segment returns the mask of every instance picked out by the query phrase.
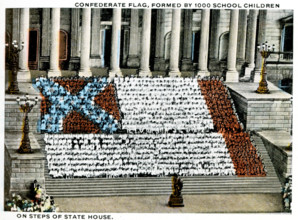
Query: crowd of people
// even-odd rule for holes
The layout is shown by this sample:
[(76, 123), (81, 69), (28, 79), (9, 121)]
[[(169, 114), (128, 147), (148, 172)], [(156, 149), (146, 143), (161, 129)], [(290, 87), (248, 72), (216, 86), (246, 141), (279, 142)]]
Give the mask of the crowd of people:
[(18, 195), (14, 193), (13, 192), (10, 198), (6, 200), (5, 206), (5, 210), (7, 211), (24, 212), (57, 212), (59, 211), (59, 207), (55, 204), (54, 197), (52, 196), (47, 195), (44, 188), (35, 180), (31, 183), (30, 194), (28, 197)]
[(172, 134), (120, 134), (116, 135), (94, 134), (82, 134), (78, 135), (72, 134), (46, 134), (44, 138), (46, 145), (45, 149), (47, 153), (48, 168), (51, 176), (56, 177), (72, 178), (79, 177), (117, 177), (140, 176), (167, 176), (175, 173), (182, 176), (203, 175), (235, 175), (234, 166), (221, 134), (215, 133), (189, 134), (182, 134), (174, 133)]
[[(59, 78), (50, 79), (46, 78), (38, 78), (34, 84), (41, 91), (44, 101), (41, 106), (43, 114), (40, 123), (40, 130), (46, 133), (64, 133), (72, 136), (54, 136), (46, 135), (45, 139), (50, 173), (54, 177), (83, 177), (105, 176), (109, 177), (153, 175), (160, 176), (176, 173), (180, 175), (223, 175), (254, 176), (265, 176), (266, 172), (256, 149), (252, 144), (237, 115), (236, 110), (228, 90), (219, 78), (206, 79), (194, 78), (147, 78), (121, 77), (115, 78), (113, 84), (106, 78), (99, 78), (91, 77), (74, 80)], [(84, 133), (111, 134), (99, 136), (80, 136)], [(219, 132), (220, 139), (215, 132)]]
[(240, 122), (238, 117), (236, 114), (236, 110), (232, 99), (230, 94), (228, 90), (225, 86), (220, 80), (214, 78), (211, 80), (199, 80), (198, 82), (204, 96), (212, 117), (215, 128), (218, 132), (222, 133), (228, 148), (230, 154), (233, 161), (237, 176), (265, 176), (266, 174), (265, 170), (260, 157), (256, 149), (252, 144), (250, 140), (249, 134), (245, 132), (243, 126)]
[(122, 129), (125, 129), (129, 133), (157, 133), (172, 132), (173, 130), (190, 132), (203, 132), (213, 129), (213, 123), (204, 99), (198, 86), (196, 78), (136, 78), (127, 77), (123, 78), (115, 78), (114, 81), (117, 91), (117, 97), (119, 102), (120, 110), (123, 115), (121, 122), (122, 124)]
[[(38, 127), (41, 132), (50, 133), (63, 133), (61, 132), (69, 133), (74, 131), (76, 127), (72, 127), (74, 121), (81, 126), (77, 126), (78, 132), (86, 132), (90, 131), (90, 124), (86, 124), (84, 120), (88, 120), (97, 127), (97, 129), (104, 133), (114, 133), (118, 128), (118, 121), (115, 117), (117, 111), (113, 105), (113, 112), (108, 112), (109, 108), (105, 107), (102, 107), (95, 103), (96, 97), (108, 87), (108, 92), (104, 92), (104, 96), (103, 99), (111, 99), (112, 97), (115, 99), (113, 90), (109, 89), (109, 80), (106, 78), (95, 78), (97, 77), (83, 78), (86, 80), (71, 80), (62, 77), (52, 78), (46, 78), (42, 77), (36, 79), (33, 86), (40, 90), (43, 98), (41, 105), (41, 119), (39, 122)], [(75, 111), (83, 116), (65, 123), (63, 121), (72, 111)], [(78, 91), (70, 88), (74, 87), (77, 86), (81, 89)], [(64, 79), (66, 83), (62, 83)]]

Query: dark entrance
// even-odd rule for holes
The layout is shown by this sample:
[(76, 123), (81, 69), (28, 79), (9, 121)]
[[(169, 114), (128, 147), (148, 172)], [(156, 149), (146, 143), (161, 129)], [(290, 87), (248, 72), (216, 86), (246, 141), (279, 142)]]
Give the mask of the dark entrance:
[(104, 67), (109, 67), (110, 65), (111, 49), (111, 38), (112, 32), (110, 28), (111, 27), (104, 29), (102, 35), (103, 42), (102, 46), (103, 44), (102, 52), (103, 50), (102, 65)]
[(38, 30), (34, 29), (29, 31), (29, 50), (28, 63), (29, 69), (33, 70), (37, 70), (38, 68)]
[(194, 63), (198, 63), (199, 55), (200, 38), (200, 31), (196, 32), (193, 32), (193, 37), (192, 41), (193, 39), (192, 46), (192, 60)]

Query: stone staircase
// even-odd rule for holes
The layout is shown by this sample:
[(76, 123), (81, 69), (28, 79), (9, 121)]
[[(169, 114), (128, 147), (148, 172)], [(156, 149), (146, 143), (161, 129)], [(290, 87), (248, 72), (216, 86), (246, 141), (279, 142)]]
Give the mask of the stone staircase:
[[(139, 196), (162, 195), (167, 195), (171, 194), (171, 177), (141, 177), (135, 178), (131, 177), (125, 178), (88, 178), (56, 179), (49, 177), (48, 172), (47, 165), (45, 165), (45, 187), (48, 194), (57, 197), (89, 197), (112, 196)], [(184, 195), (197, 194), (213, 194), (236, 193), (240, 194), (249, 193), (281, 193), (281, 185), (278, 179), (268, 154), (260, 137), (254, 135), (253, 137), (256, 146), (262, 158), (267, 173), (267, 177), (248, 177), (226, 176), (203, 176), (181, 177), (184, 182), (184, 186), (182, 192)], [(39, 139), (40, 144), (44, 147), (43, 139)]]

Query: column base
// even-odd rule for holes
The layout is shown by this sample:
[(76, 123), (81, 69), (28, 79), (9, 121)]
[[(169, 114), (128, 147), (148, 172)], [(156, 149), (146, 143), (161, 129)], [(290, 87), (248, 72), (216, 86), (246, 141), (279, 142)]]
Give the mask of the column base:
[(20, 82), (31, 82), (31, 74), (29, 70), (19, 70), (17, 74), (17, 81)]
[(208, 71), (204, 71), (200, 70), (202, 71), (196, 71), (195, 74), (196, 76), (200, 76), (201, 78), (205, 77), (210, 76), (210, 72), (207, 70)]
[(251, 76), (251, 72), (252, 72), (254, 68), (247, 67), (246, 66), (245, 71), (244, 77), (250, 77)]
[(120, 69), (116, 70), (110, 70), (108, 71), (109, 75), (109, 78), (115, 78), (116, 76), (119, 77), (123, 77), (123, 75)]
[(168, 64), (166, 62), (164, 58), (155, 58), (154, 61), (154, 70), (157, 71), (166, 71), (167, 69)]
[(49, 70), (48, 73), (48, 77), (58, 77), (62, 76), (61, 73), (61, 71), (59, 70)]
[(226, 82), (239, 82), (239, 73), (235, 70), (229, 70), (231, 71), (227, 71), (226, 74)]
[(182, 63), (181, 68), (182, 71), (192, 71), (193, 69), (193, 63), (191, 59), (182, 59)]
[(151, 77), (152, 76), (152, 72), (149, 70), (138, 70), (138, 75), (141, 77)]
[(178, 70), (172, 70), (168, 72), (169, 77), (181, 77), (181, 72)]
[(92, 75), (92, 73), (90, 69), (86, 69), (88, 70), (80, 70), (78, 74), (80, 77), (91, 77)]
[(102, 62), (101, 58), (92, 58), (91, 56), (90, 61), (90, 67), (101, 68), (102, 66)]
[(259, 70), (255, 70), (254, 73), (254, 78), (253, 79), (255, 83), (256, 81), (258, 84), (261, 80), (261, 71)]
[(137, 55), (130, 55), (132, 56), (128, 56), (127, 61), (127, 66), (130, 67), (136, 68), (139, 67), (139, 59)]

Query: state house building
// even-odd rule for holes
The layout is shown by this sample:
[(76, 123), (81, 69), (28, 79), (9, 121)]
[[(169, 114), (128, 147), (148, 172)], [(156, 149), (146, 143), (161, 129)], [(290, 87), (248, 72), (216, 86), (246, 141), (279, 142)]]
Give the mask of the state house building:
[(275, 45), (276, 54), (272, 54), (267, 62), (268, 80), (277, 85), (281, 85), (281, 80), (292, 81), (293, 24), (293, 10), (224, 10), (162, 9), (145, 10), (141, 9), (128, 9), (52, 8), (25, 8), (23, 9), (6, 9), (6, 43), (15, 40), (25, 43), (25, 47), (20, 54), (20, 73), (17, 77), (19, 81), (30, 81), (32, 73), (39, 71), (46, 71), (49, 76), (60, 76), (62, 71), (74, 71), (81, 76), (89, 76), (93, 73), (103, 72), (107, 75), (123, 75), (121, 69), (135, 69), (129, 73), (146, 76), (157, 70), (159, 74), (168, 74), (172, 76), (180, 76), (182, 72), (189, 72), (193, 75), (224, 75), (227, 81), (234, 81), (245, 80), (258, 81), (261, 67), (261, 60), (256, 46), (266, 42), (271, 45)]

